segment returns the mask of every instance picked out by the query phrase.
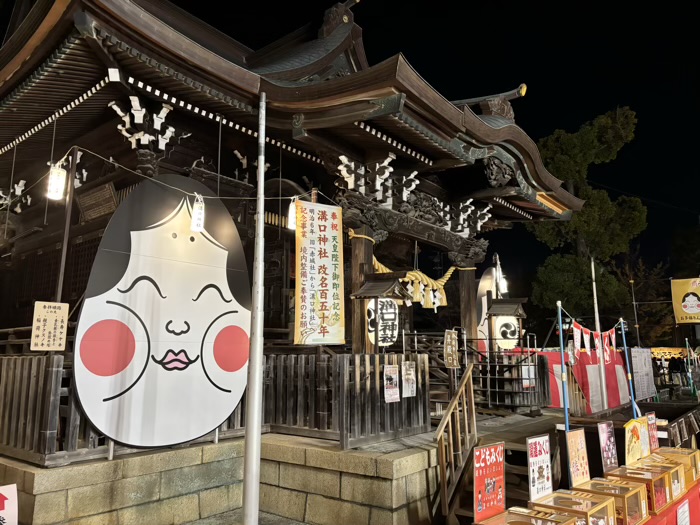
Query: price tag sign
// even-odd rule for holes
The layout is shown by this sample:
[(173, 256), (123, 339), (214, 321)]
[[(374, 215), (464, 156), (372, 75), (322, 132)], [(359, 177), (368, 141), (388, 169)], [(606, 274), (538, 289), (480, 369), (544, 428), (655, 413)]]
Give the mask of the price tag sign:
[(0, 525), (18, 525), (18, 511), (17, 488), (16, 484), (11, 485), (0, 486)]

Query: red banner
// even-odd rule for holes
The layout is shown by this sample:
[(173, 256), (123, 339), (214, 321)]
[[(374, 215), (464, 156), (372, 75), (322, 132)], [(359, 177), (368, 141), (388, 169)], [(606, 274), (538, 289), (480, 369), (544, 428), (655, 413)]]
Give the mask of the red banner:
[(484, 520), (497, 515), (505, 511), (505, 499), (504, 459), (505, 451), (504, 442), (474, 448), (474, 485), (473, 489), (474, 503), (474, 522), (478, 523)]

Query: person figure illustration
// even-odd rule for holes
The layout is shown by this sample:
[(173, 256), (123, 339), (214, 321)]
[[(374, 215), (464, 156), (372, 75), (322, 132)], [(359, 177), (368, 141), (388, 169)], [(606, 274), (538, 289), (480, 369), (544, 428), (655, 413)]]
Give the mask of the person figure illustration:
[[(183, 443), (208, 434), (228, 419), (240, 401), (246, 386), (249, 345), (251, 288), (242, 243), (231, 216), (216, 195), (199, 181), (171, 173), (144, 181), (130, 193), (115, 212), (103, 235), (90, 275), (76, 331), (74, 379), (81, 404), (91, 423), (105, 435), (117, 442), (136, 447), (158, 447)], [(207, 196), (203, 231), (192, 231), (194, 193)]]

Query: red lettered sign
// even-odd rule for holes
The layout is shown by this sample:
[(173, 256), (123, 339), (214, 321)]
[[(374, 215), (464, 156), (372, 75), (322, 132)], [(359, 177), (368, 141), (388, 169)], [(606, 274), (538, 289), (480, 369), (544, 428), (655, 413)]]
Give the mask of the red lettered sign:
[(478, 523), (505, 511), (505, 492), (504, 461), (505, 451), (504, 442), (474, 448), (474, 486), (473, 490), (474, 498), (474, 522)]
[(17, 487), (17, 486), (13, 484), (14, 485), (0, 486), (0, 525), (18, 525), (18, 519)]

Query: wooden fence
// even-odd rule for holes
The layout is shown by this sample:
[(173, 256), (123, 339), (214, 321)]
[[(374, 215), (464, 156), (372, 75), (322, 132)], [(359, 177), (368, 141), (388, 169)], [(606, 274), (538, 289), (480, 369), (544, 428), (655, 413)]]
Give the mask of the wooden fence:
[[(328, 355), (320, 353), (316, 355), (264, 355), (263, 430), (338, 441), (344, 449), (431, 430), (428, 408), (429, 366), (426, 354), (394, 355)], [(136, 451), (132, 448), (113, 444), (92, 426), (82, 411), (73, 384), (72, 365), (64, 361), (64, 354), (0, 356), (0, 454), (43, 466), (57, 466), (83, 460), (102, 458)], [(384, 401), (384, 365), (393, 363), (400, 368), (404, 358), (416, 365), (416, 395), (391, 404)], [(216, 431), (193, 442), (204, 442), (244, 435), (245, 417), (245, 395), (229, 419)]]
[[(113, 444), (90, 424), (79, 405), (72, 381), (72, 367), (64, 361), (64, 354), (0, 356), (0, 454), (43, 466), (58, 466), (84, 460), (101, 458), (137, 451), (132, 448)], [(210, 442), (216, 439), (225, 439), (244, 435), (245, 418), (245, 395), (231, 416), (216, 431), (193, 442)], [(269, 426), (264, 426), (263, 431), (269, 430)]]
[[(431, 427), (428, 402), (429, 382), (428, 356), (424, 354), (345, 354), (341, 355), (265, 355), (265, 376), (264, 390), (265, 406), (264, 421), (270, 424), (270, 431), (310, 437), (317, 437), (339, 441), (343, 449), (351, 448), (429, 431)], [(399, 382), (400, 397), (398, 402), (386, 403), (384, 388), (384, 365), (396, 365), (400, 371), (404, 360), (415, 363), (415, 397), (403, 397), (403, 385)]]

